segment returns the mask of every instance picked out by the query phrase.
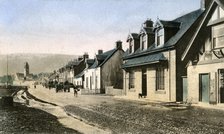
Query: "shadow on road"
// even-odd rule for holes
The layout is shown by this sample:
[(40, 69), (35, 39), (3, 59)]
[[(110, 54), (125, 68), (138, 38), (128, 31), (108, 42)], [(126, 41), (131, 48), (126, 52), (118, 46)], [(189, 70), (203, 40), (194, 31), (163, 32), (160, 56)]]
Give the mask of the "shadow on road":
[(80, 133), (72, 129), (64, 127), (63, 125), (59, 123), (57, 117), (54, 116), (48, 113), (38, 109), (27, 107), (18, 103), (14, 103), (14, 107), (9, 107), (1, 108), (0, 111), (0, 133), (61, 133), (75, 133), (79, 134)]

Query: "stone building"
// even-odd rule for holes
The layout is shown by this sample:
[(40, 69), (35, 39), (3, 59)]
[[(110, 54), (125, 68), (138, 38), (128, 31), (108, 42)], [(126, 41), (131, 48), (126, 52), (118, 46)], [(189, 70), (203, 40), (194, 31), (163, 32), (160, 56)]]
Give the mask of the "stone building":
[(224, 0), (205, 0), (201, 2), (204, 4), (204, 12), (202, 20), (199, 25), (194, 32), (189, 43), (182, 56), (182, 61), (187, 63), (187, 75), (185, 79), (185, 88), (189, 90), (187, 90), (188, 101), (195, 103), (218, 104), (223, 104), (224, 102), (224, 48)]
[(30, 74), (30, 70), (28, 62), (25, 62), (24, 64), (23, 73), (16, 73), (15, 76), (15, 81), (25, 81), (23, 80), (28, 81), (34, 80), (34, 76), (36, 76), (31, 73)]
[(189, 37), (191, 37), (194, 31), (198, 26), (202, 18), (204, 12), (201, 8), (197, 10), (184, 15), (177, 18), (173, 20), (167, 21), (159, 19), (154, 23), (150, 20), (145, 21), (142, 26), (138, 35), (138, 37), (136, 33), (132, 33), (128, 35), (127, 41), (129, 45), (129, 49), (125, 53), (123, 57), (124, 83), (123, 87), (125, 92), (126, 96), (133, 98), (137, 98), (143, 96), (150, 100), (159, 101), (183, 101), (184, 97), (183, 92), (182, 80), (182, 76), (186, 76), (187, 72), (186, 66), (185, 62), (181, 61), (181, 57), (187, 45), (191, 41)]
[(89, 90), (90, 92), (97, 93), (105, 93), (105, 88), (108, 86), (113, 86), (114, 88), (118, 88), (122, 89), (123, 82), (122, 67), (121, 69), (122, 61), (122, 56), (124, 52), (122, 48), (122, 42), (117, 40), (115, 48), (108, 51), (104, 52), (101, 50), (99, 50), (97, 55), (95, 56), (95, 60), (93, 64), (89, 69), (85, 70), (84, 75), (85, 76), (84, 83), (84, 88)]

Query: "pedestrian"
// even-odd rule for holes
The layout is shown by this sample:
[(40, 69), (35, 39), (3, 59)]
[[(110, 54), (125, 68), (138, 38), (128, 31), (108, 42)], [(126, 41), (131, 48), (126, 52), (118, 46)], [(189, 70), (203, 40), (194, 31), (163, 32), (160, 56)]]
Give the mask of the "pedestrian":
[(74, 86), (74, 96), (77, 97), (78, 97), (78, 87), (76, 86)]

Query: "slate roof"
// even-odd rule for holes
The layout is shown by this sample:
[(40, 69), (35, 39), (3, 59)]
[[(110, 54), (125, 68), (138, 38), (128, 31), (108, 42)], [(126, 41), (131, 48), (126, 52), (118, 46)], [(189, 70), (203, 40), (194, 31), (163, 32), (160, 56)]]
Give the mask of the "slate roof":
[(163, 54), (164, 53), (155, 53), (157, 54), (148, 55), (134, 58), (130, 59), (127, 60), (122, 66), (122, 68), (126, 68), (138, 66), (145, 65), (147, 65), (160, 62), (161, 61), (165, 61), (167, 60)]
[[(205, 10), (199, 9), (195, 11), (194, 11), (177, 18), (171, 21), (180, 23), (179, 29), (176, 34), (169, 39), (163, 46), (164, 47), (156, 47), (155, 48), (156, 44), (152, 44), (147, 50), (141, 51), (141, 50), (132, 54), (130, 54), (122, 58), (127, 59), (132, 58), (137, 56), (144, 55), (152, 53), (165, 51), (170, 49), (174, 48), (174, 47), (181, 38), (187, 31), (197, 19), (201, 16), (204, 11)], [(164, 20), (163, 24), (165, 22)]]
[(126, 42), (128, 42), (130, 38), (130, 37), (136, 40), (137, 39), (138, 41), (139, 37), (139, 34), (135, 33), (130, 33), (127, 38)]
[(87, 61), (87, 65), (88, 64), (92, 65), (93, 64), (95, 60), (93, 59), (87, 59), (86, 63)]
[(75, 60), (73, 61), (67, 62), (69, 63), (65, 66), (75, 66), (79, 65), (82, 61), (82, 60), (79, 61)]
[(86, 70), (83, 70), (82, 72), (75, 76), (75, 78), (79, 78), (83, 76), (84, 75), (84, 71)]
[(138, 36), (138, 34), (136, 33), (131, 33), (131, 36), (135, 39), (139, 39)]
[(22, 73), (16, 73), (16, 75), (19, 80), (23, 80), (24, 78), (24, 74)]
[(172, 21), (159, 20), (160, 23), (165, 27), (175, 28), (179, 28), (181, 23), (180, 22)]
[(110, 50), (103, 53), (99, 55), (96, 55), (96, 59), (92, 66), (91, 65), (90, 69), (100, 67), (106, 62), (108, 61), (106, 60), (109, 60), (112, 55), (119, 49), (116, 48), (111, 50)]
[(140, 31), (139, 37), (143, 31), (145, 33), (147, 34), (154, 33), (153, 28), (154, 27), (142, 27), (142, 29)]

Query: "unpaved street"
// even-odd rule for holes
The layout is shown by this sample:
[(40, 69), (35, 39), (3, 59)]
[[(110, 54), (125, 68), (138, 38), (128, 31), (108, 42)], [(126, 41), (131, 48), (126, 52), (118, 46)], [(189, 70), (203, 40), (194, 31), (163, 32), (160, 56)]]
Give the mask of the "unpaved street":
[(224, 110), (218, 110), (208, 109), (196, 107), (186, 107), (180, 108), (170, 107), (170, 105), (152, 103), (148, 102), (139, 102), (121, 99), (117, 99), (113, 97), (109, 96), (101, 95), (80, 95), (76, 97), (71, 93), (65, 92), (55, 93), (54, 89), (45, 89), (40, 86), (36, 89), (29, 89), (29, 92), (33, 95), (42, 100), (56, 104), (64, 108), (67, 113), (80, 120), (97, 128), (103, 129), (108, 132), (117, 133), (134, 133), (132, 134), (141, 133), (181, 133), (185, 134), (194, 133), (208, 133), (206, 134), (217, 133), (222, 134), (224, 131)]

